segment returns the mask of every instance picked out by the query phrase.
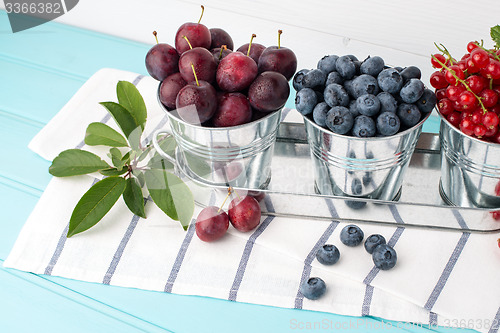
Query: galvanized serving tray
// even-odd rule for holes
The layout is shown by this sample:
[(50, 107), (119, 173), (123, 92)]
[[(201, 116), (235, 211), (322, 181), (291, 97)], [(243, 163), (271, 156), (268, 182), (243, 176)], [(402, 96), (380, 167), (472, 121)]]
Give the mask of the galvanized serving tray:
[[(271, 180), (267, 188), (263, 190), (268, 198), (262, 206), (264, 215), (321, 220), (328, 222), (333, 219), (345, 222), (378, 224), (460, 232), (481, 233), (500, 233), (500, 221), (495, 220), (491, 209), (467, 208), (450, 206), (442, 198), (440, 191), (440, 150), (439, 135), (430, 133), (422, 133), (405, 176), (397, 201), (386, 201), (337, 196), (318, 195), (315, 187), (314, 172), (304, 124), (284, 122), (280, 124), (271, 165)], [(213, 204), (214, 200), (212, 193), (216, 194), (215, 203), (221, 203), (227, 192), (227, 187), (210, 186), (191, 179), (178, 170), (177, 172), (187, 181), (193, 192), (197, 203), (203, 206)], [(235, 188), (242, 191), (258, 189)]]

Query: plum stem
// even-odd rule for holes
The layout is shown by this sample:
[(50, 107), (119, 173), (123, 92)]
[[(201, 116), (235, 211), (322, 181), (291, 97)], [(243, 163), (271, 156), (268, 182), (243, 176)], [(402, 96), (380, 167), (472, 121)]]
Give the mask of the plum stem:
[(222, 55), (224, 50), (227, 50), (227, 46), (226, 45), (222, 45), (221, 48), (219, 55), (219, 62), (222, 58)]
[(202, 9), (201, 15), (199, 19), (198, 23), (199, 25), (203, 16), (204, 11), (204, 7), (205, 6), (201, 5), (201, 9)]
[(232, 189), (230, 186), (228, 189), (228, 193), (219, 209), (217, 212), (218, 214), (221, 211), (225, 203), (231, 194), (232, 193)]
[(156, 40), (156, 43), (159, 44), (158, 40), (157, 33), (156, 31), (153, 31), (153, 34)]
[(194, 66), (194, 65), (191, 61), (191, 67), (193, 71), (194, 76), (197, 86), (200, 86), (198, 81)]
[(280, 37), (282, 33), (282, 30), (278, 30), (278, 49), (280, 49)]
[(247, 56), (249, 56), (252, 43), (253, 40), (256, 36), (256, 34), (252, 34), (250, 42), (248, 48), (247, 52)]
[(190, 43), (188, 38), (186, 38), (188, 37), (184, 35), (184, 36), (181, 37), (184, 38), (187, 42), (190, 48), (191, 49), (192, 49), (192, 45)]

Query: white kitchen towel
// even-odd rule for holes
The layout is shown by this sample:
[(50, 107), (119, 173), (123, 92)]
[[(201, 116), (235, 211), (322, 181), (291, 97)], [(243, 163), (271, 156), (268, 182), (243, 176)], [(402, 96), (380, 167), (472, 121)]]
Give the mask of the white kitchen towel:
[[(455, 326), (466, 324), (480, 331), (497, 331), (500, 318), (500, 286), (496, 281), (500, 273), (500, 252), (496, 246), (497, 235), (487, 235), (414, 229), (397, 226), (362, 225), (365, 235), (381, 233), (398, 252), (398, 264), (391, 271), (380, 271), (374, 267), (370, 257), (362, 247), (349, 248), (340, 243), (339, 234), (344, 225), (334, 218), (349, 213), (345, 207), (327, 199), (306, 209), (330, 213), (333, 219), (328, 222), (310, 219), (264, 216), (258, 228), (249, 233), (240, 233), (231, 227), (228, 234), (216, 243), (204, 243), (195, 236), (193, 224), (185, 233), (177, 222), (171, 220), (150, 201), (146, 203), (147, 220), (134, 216), (120, 200), (100, 223), (93, 228), (69, 239), (65, 237), (71, 212), (81, 195), (97, 180), (89, 175), (66, 178), (53, 178), (22, 230), (4, 266), (32, 272), (120, 286), (185, 294), (206, 296), (259, 304), (323, 311), (356, 316), (372, 315), (392, 320)], [(39, 134), (30, 142), (30, 148), (50, 161), (62, 150), (77, 147), (103, 154), (104, 150), (84, 145), (83, 139), (87, 125), (97, 120), (117, 128), (112, 119), (98, 102), (116, 99), (115, 86), (120, 79), (135, 83), (144, 97), (148, 110), (148, 122), (145, 130), (147, 142), (157, 129), (166, 127), (166, 118), (156, 99), (157, 81), (134, 73), (107, 69), (97, 72)], [(310, 276), (320, 276), (327, 282), (328, 292), (323, 298), (311, 302), (299, 293), (299, 285)], [(317, 263), (315, 252), (324, 242), (339, 246), (342, 258), (336, 265), (328, 267)], [(292, 209), (293, 202), (269, 194), (261, 204), (269, 211)], [(410, 212), (394, 206), (383, 212), (383, 218), (403, 223)], [(466, 227), (467, 219), (451, 209), (442, 218)], [(220, 193), (208, 191), (209, 202), (219, 204)], [(300, 115), (294, 111), (285, 114), (287, 121), (300, 121)], [(369, 210), (365, 214), (375, 213)]]

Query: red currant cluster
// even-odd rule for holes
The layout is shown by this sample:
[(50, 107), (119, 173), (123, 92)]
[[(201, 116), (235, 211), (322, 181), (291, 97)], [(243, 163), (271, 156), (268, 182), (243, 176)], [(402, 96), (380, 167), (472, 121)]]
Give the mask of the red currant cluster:
[(438, 70), (431, 75), (430, 83), (436, 90), (437, 104), (439, 112), (453, 125), (459, 128), (464, 134), (476, 137), (485, 141), (500, 143), (500, 132), (499, 125), (500, 105), (499, 101), (500, 91), (500, 50), (488, 50), (477, 42), (469, 42), (467, 46), (467, 53), (457, 62), (444, 46), (438, 47), (442, 54), (432, 54), (431, 65)]

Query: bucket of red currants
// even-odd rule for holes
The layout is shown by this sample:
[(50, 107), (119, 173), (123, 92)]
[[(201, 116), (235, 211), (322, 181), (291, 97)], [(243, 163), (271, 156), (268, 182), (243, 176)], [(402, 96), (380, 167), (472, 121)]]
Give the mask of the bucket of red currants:
[[(441, 169), (440, 194), (446, 203), (457, 206), (485, 208), (500, 208), (500, 141), (499, 122), (500, 106), (499, 102), (500, 86), (500, 53), (498, 49), (500, 38), (496, 39), (497, 46), (491, 49), (484, 47), (482, 42), (468, 42), (467, 51), (458, 62), (443, 45), (436, 45), (440, 52), (431, 56), (431, 65), (438, 70), (430, 76), (431, 85), (436, 89), (438, 112), (441, 118), (440, 133), (441, 155)], [(492, 28), (492, 37), (500, 36), (500, 26)]]
[[(436, 98), (434, 92), (426, 88), (420, 79), (422, 74), (416, 66), (402, 67), (388, 67), (380, 56), (370, 56), (361, 62), (353, 55), (327, 55), (319, 61), (316, 69), (299, 71), (294, 77), (293, 84), (297, 92), (295, 101), (297, 109), (303, 116), (314, 167), (316, 188), (320, 194), (365, 198), (390, 201), (399, 199), (404, 174), (421, 132), (424, 121), (428, 118), (436, 103)], [(356, 205), (356, 200), (351, 208), (360, 208), (364, 205)]]
[[(280, 45), (281, 30), (278, 31), (278, 45), (267, 47), (253, 42), (256, 35), (252, 34), (249, 42), (236, 49), (231, 37), (225, 30), (218, 28), (208, 28), (200, 23), (201, 16), (199, 21), (181, 25), (175, 34), (175, 47), (165, 43), (158, 43), (152, 47), (146, 56), (146, 66), (152, 77), (160, 81), (157, 94), (159, 103), (169, 119), (169, 130), (160, 130), (153, 137), (154, 146), (162, 156), (175, 164), (178, 171), (196, 181), (215, 186), (242, 187), (256, 189), (266, 188), (271, 178), (271, 161), (282, 110), (289, 96), (289, 81), (296, 71), (297, 59), (293, 51)], [(166, 153), (158, 140), (159, 134), (172, 134), (177, 144), (173, 157)]]

